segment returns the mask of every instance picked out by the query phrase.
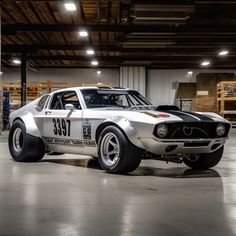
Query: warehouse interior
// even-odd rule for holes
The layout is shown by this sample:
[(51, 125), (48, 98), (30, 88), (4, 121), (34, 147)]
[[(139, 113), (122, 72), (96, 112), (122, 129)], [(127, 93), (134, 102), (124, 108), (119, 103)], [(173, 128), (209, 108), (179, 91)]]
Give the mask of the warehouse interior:
[[(126, 235), (236, 235), (236, 195), (235, 180), (236, 166), (234, 162), (236, 137), (236, 0), (199, 0), (38, 0), (1, 0), (1, 30), (0, 115), (0, 235)], [(161, 162), (154, 160), (143, 160), (137, 170), (125, 175), (112, 175), (105, 172), (96, 160), (88, 156), (68, 154), (53, 156), (46, 155), (39, 163), (21, 163), (13, 161), (8, 149), (9, 121), (10, 113), (44, 95), (60, 89), (79, 86), (118, 87), (135, 89), (150, 101), (154, 106), (165, 105), (176, 105), (181, 111), (211, 112), (216, 113), (227, 120), (232, 125), (221, 162), (216, 167), (206, 170), (192, 170), (181, 164)]]

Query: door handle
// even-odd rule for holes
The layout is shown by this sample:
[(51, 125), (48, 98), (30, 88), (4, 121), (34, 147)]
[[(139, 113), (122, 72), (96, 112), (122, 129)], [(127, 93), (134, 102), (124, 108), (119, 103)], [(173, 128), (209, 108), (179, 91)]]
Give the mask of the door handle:
[(46, 110), (45, 115), (51, 115), (51, 111), (47, 111)]

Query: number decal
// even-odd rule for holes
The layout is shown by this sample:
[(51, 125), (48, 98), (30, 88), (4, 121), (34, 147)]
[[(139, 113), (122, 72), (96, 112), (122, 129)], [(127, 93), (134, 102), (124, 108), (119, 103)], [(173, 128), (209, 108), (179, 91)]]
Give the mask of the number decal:
[(71, 121), (69, 120), (61, 119), (57, 119), (53, 118), (54, 134), (56, 135), (63, 136), (61, 135), (66, 136), (70, 136)]
[(54, 130), (54, 134), (57, 135), (57, 123), (56, 119), (53, 119)]
[(70, 132), (71, 122), (70, 120), (66, 120), (68, 127), (68, 136), (70, 136)]
[(62, 132), (65, 137), (67, 133), (66, 124), (65, 120), (63, 118), (62, 123)]

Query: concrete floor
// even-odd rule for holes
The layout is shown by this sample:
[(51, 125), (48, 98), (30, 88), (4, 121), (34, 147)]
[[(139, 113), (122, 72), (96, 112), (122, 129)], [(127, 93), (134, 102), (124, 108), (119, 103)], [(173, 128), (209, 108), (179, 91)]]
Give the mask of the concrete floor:
[(221, 162), (214, 170), (200, 171), (191, 171), (182, 164), (167, 164), (162, 162), (149, 160), (143, 161), (137, 171), (125, 176), (108, 174), (99, 168), (97, 162), (85, 157), (66, 155), (55, 157), (46, 156), (40, 163), (17, 163), (11, 160), (5, 138), (1, 138), (0, 145), (0, 236), (13, 235), (31, 236), (36, 235), (89, 236), (98, 235), (102, 236), (109, 235), (116, 236), (145, 235), (163, 235), (167, 236), (171, 235), (211, 235), (218, 236), (236, 235), (236, 130), (234, 130), (226, 147), (224, 157)]

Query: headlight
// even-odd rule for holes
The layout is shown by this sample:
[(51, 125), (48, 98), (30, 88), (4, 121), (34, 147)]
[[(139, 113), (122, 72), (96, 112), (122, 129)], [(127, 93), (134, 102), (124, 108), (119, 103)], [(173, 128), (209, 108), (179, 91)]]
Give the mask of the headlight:
[(218, 136), (223, 136), (226, 132), (226, 126), (223, 124), (218, 124), (216, 128), (216, 132)]
[(156, 130), (157, 134), (158, 137), (163, 138), (167, 136), (168, 132), (168, 128), (166, 124), (162, 124), (158, 125)]

